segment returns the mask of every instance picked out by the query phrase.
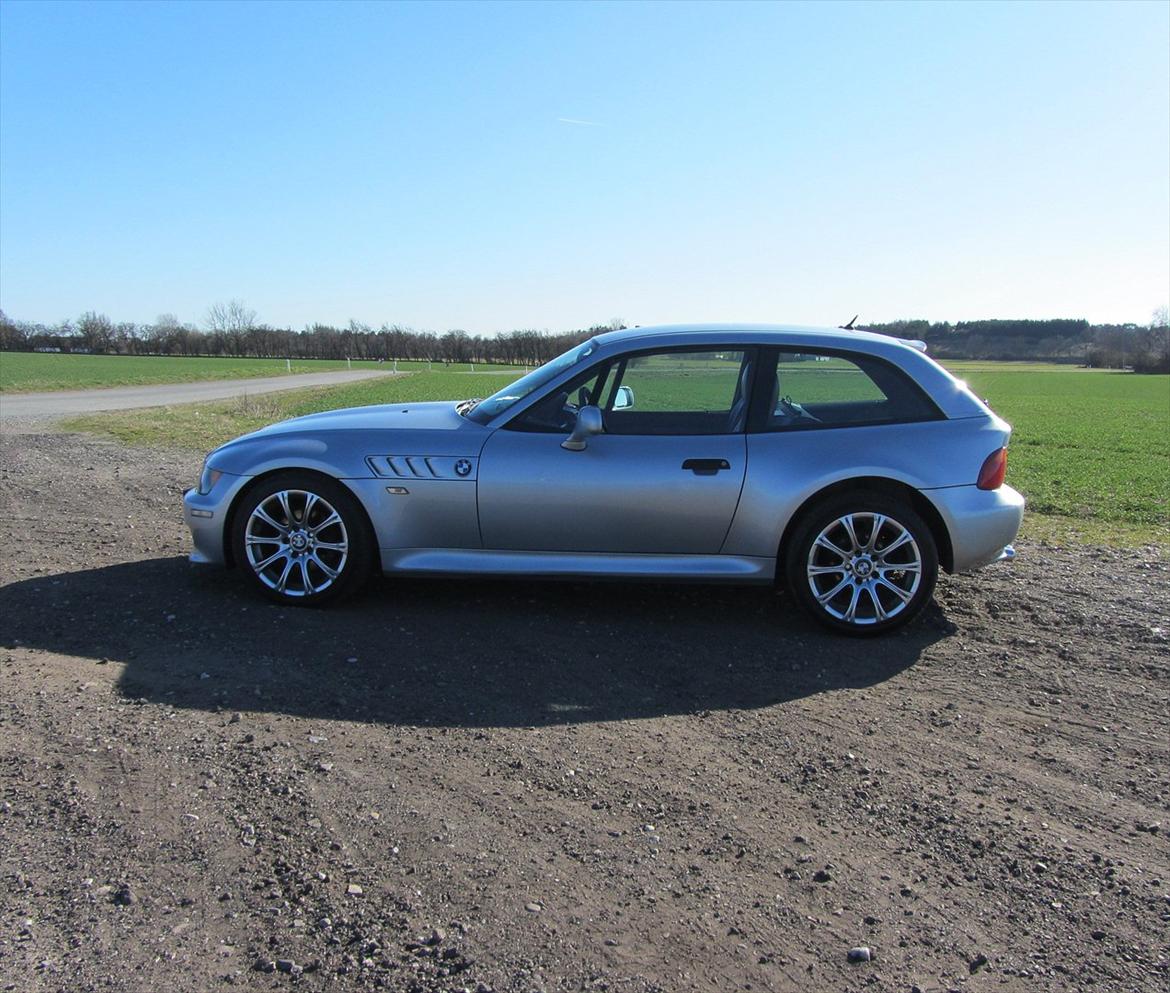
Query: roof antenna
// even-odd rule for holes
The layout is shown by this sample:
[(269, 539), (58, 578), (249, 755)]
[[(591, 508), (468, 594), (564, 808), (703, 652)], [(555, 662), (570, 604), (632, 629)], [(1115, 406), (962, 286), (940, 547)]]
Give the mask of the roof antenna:
[(842, 329), (849, 330), (854, 330), (854, 325), (860, 315), (855, 314), (854, 318), (849, 321), (846, 325), (838, 326)]

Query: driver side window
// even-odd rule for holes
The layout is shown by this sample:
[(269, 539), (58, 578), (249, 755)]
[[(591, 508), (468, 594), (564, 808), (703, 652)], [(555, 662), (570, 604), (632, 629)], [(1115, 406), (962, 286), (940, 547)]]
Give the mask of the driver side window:
[(714, 350), (680, 349), (632, 356), (619, 362), (605, 411), (605, 426), (608, 433), (634, 435), (702, 435), (738, 433), (744, 429), (750, 392), (753, 353), (742, 349), (729, 348)]
[(581, 406), (599, 404), (609, 369), (608, 364), (603, 363), (547, 394), (522, 414), (506, 425), (508, 430), (542, 433), (570, 433), (576, 424), (577, 412)]

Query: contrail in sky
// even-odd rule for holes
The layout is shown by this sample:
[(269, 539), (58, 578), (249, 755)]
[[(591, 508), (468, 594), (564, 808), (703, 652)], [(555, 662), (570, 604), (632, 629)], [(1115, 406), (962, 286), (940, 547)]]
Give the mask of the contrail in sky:
[(601, 127), (605, 125), (600, 123), (586, 120), (562, 117), (558, 117), (557, 121), (568, 124), (591, 127)]

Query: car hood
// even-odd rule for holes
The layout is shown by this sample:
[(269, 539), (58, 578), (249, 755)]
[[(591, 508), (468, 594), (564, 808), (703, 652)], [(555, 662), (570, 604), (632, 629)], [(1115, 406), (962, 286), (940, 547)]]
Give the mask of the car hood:
[(467, 422), (456, 412), (456, 401), (440, 401), (401, 404), (377, 405), (340, 409), (302, 416), (271, 425), (244, 437), (250, 438), (267, 437), (291, 433), (312, 433), (320, 431), (405, 429), (410, 430), (455, 430)]
[(212, 468), (238, 475), (254, 475), (282, 468), (311, 469), (340, 479), (370, 476), (368, 457), (399, 454), (444, 457), (472, 457), (478, 455), (488, 433), (482, 426), (459, 415), (454, 401), (356, 407), (319, 413), (283, 421), (227, 442), (209, 455), (207, 463)]

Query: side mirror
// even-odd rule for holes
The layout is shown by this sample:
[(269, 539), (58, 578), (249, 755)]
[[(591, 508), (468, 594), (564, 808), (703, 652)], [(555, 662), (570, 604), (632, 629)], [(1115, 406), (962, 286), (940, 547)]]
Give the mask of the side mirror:
[(620, 386), (617, 390), (613, 402), (612, 409), (617, 410), (626, 409), (634, 407), (635, 401), (634, 390), (628, 386)]
[(587, 446), (586, 438), (602, 433), (604, 428), (602, 414), (598, 406), (588, 405), (579, 409), (575, 426), (570, 436), (560, 444), (562, 448), (572, 451), (583, 451)]

